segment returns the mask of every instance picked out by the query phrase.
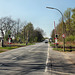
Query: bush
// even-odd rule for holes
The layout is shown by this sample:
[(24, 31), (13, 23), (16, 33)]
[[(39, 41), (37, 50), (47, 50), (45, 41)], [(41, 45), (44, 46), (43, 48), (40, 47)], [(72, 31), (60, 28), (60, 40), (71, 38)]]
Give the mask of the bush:
[(74, 42), (75, 40), (75, 36), (71, 35), (67, 37), (66, 36), (66, 41), (69, 42)]

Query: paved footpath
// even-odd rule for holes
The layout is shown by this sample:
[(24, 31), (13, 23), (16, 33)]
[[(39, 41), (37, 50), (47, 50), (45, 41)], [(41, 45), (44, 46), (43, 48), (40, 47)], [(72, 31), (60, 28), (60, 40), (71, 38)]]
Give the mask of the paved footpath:
[(66, 52), (62, 54), (66, 57), (67, 60), (68, 58), (69, 62), (75, 65), (75, 51), (71, 51), (73, 52)]
[(47, 71), (48, 75), (75, 75), (75, 52), (61, 52), (53, 50), (51, 49), (53, 48), (49, 47), (49, 55), (47, 64), (47, 68), (46, 73)]

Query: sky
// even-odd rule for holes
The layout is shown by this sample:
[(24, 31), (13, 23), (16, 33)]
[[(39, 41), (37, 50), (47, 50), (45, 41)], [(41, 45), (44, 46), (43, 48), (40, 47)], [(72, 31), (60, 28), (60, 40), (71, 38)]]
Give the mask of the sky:
[(33, 24), (34, 28), (35, 28), (39, 27), (44, 30), (45, 34), (46, 34), (45, 37), (50, 37), (51, 35), (51, 33), (54, 28), (54, 22), (55, 20), (55, 25), (59, 24), (59, 20), (60, 20), (62, 16), (61, 15), (57, 10), (52, 9), (48, 9), (45, 7), (48, 7), (46, 6), (55, 8), (59, 9), (62, 13), (66, 12), (64, 11), (68, 9), (66, 8), (73, 8), (71, 9), (75, 8), (75, 0), (0, 0), (0, 19), (1, 17), (5, 17), (7, 16), (12, 18), (16, 20), (19, 19), (21, 19), (21, 21), (25, 21), (30, 22)]

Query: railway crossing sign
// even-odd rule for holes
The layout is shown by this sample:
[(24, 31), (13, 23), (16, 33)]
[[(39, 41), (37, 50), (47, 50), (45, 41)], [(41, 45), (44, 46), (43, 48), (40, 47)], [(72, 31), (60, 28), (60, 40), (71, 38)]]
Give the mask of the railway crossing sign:
[(11, 43), (12, 38), (8, 38), (8, 44), (12, 44)]
[(65, 38), (65, 34), (62, 34), (62, 37)]

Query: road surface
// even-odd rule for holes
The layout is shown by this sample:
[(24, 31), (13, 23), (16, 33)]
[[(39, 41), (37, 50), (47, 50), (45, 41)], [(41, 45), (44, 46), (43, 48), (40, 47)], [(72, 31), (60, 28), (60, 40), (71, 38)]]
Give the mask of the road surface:
[(51, 47), (50, 47), (48, 43), (47, 43), (41, 42), (43, 43), (38, 43), (34, 45), (23, 47), (9, 51), (2, 53), (0, 53), (0, 75), (70, 75), (74, 74), (75, 75), (75, 70), (74, 72), (75, 68), (75, 65), (71, 63), (68, 63), (70, 62), (66, 59), (65, 59), (64, 55), (60, 52), (56, 51), (53, 51)]

